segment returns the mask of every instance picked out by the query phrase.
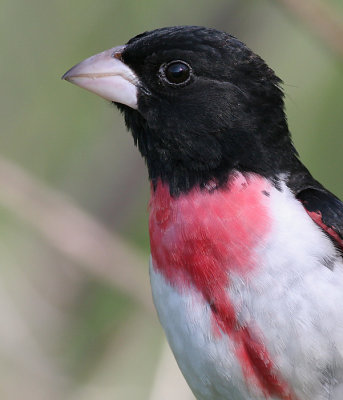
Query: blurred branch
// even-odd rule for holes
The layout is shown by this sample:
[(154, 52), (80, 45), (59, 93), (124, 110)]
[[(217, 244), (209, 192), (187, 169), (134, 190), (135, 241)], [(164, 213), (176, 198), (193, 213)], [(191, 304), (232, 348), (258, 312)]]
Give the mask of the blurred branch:
[(318, 0), (275, 0), (286, 8), (302, 22), (309, 26), (314, 32), (336, 55), (343, 59), (343, 23), (336, 16), (330, 6)]
[(78, 207), (69, 199), (35, 179), (22, 169), (8, 160), (0, 157), (0, 203), (12, 212), (30, 224), (53, 246), (65, 255), (69, 257), (79, 265), (84, 267), (88, 272), (106, 282), (110, 283), (127, 293), (138, 302), (143, 304), (148, 310), (152, 310), (152, 306), (147, 271), (142, 268), (142, 259), (135, 253), (133, 249), (116, 235), (110, 232), (96, 220)]

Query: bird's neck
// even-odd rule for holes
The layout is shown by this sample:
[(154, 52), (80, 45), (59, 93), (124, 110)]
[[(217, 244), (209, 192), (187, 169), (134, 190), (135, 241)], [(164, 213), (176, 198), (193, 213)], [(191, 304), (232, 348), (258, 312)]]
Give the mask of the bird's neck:
[(175, 197), (189, 192), (195, 188), (205, 189), (212, 186), (214, 181), (217, 188), (226, 186), (233, 175), (237, 172), (245, 174), (256, 174), (274, 182), (278, 181), (280, 175), (286, 175), (291, 176), (294, 171), (302, 167), (295, 150), (288, 135), (280, 142), (264, 144), (259, 140), (249, 137), (250, 133), (238, 132), (234, 140), (223, 141), (218, 152), (218, 163), (214, 164), (212, 159), (208, 159), (206, 152), (197, 159), (185, 157), (176, 149), (158, 150), (154, 147), (150, 148), (146, 154), (142, 153), (146, 161), (152, 187), (156, 188), (159, 182), (165, 183), (169, 190), (171, 195)]
[(269, 117), (261, 118), (249, 127), (238, 125), (234, 128), (230, 124), (217, 130), (215, 126), (211, 131), (205, 129), (194, 131), (192, 126), (184, 130), (180, 128), (168, 127), (168, 123), (163, 124), (163, 128), (153, 127), (136, 111), (121, 106), (118, 108), (123, 109), (127, 126), (132, 133), (135, 143), (146, 162), (153, 187), (160, 181), (167, 185), (172, 196), (177, 196), (190, 191), (196, 187), (204, 188), (211, 182), (215, 182), (219, 187), (225, 185), (234, 171), (245, 173), (255, 173), (271, 180), (276, 180), (281, 173), (286, 174), (291, 172), (293, 168), (299, 164), (296, 151), (293, 146), (285, 117), (282, 108), (278, 109), (278, 113), (266, 113)]

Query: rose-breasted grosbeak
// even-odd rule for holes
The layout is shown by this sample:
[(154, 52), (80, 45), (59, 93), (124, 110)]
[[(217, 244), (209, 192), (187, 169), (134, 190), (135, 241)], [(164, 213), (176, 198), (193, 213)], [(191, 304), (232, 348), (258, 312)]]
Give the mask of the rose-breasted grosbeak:
[(153, 296), (159, 317), (178, 363), (195, 396), (200, 400), (237, 400), (260, 399), (299, 400), (341, 400), (343, 396), (343, 267), (341, 251), (343, 247), (343, 203), (314, 179), (300, 161), (292, 143), (285, 115), (281, 81), (263, 60), (233, 36), (212, 29), (186, 26), (159, 29), (136, 36), (123, 46), (113, 48), (81, 62), (66, 73), (63, 78), (114, 102), (123, 113), (127, 125), (147, 165), (151, 182), (150, 219), (151, 262), (150, 271)]

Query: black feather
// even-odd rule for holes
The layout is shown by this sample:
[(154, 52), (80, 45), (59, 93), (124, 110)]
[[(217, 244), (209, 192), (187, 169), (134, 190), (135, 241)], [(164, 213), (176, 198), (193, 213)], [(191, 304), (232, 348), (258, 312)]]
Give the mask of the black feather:
[[(310, 187), (312, 188), (307, 188), (301, 191), (297, 194), (297, 198), (301, 201), (308, 212), (312, 213), (316, 213), (321, 216), (321, 220), (324, 226), (333, 230), (337, 234), (339, 238), (343, 240), (343, 204), (341, 200), (325, 189), (321, 187), (316, 188)], [(343, 250), (342, 245), (342, 241), (338, 242), (336, 238), (332, 235), (328, 235), (332, 238), (335, 244)]]

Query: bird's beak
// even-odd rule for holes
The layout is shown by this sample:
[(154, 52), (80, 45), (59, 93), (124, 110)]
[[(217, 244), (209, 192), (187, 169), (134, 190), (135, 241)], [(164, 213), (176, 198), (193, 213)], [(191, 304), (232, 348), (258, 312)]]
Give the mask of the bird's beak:
[(62, 78), (96, 94), (108, 100), (124, 104), (134, 109), (137, 109), (137, 93), (138, 79), (134, 72), (125, 64), (121, 60), (121, 54), (126, 46), (119, 46), (102, 52), (87, 59), (74, 66), (63, 75)]

